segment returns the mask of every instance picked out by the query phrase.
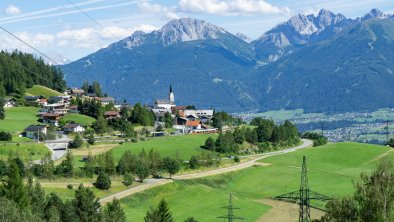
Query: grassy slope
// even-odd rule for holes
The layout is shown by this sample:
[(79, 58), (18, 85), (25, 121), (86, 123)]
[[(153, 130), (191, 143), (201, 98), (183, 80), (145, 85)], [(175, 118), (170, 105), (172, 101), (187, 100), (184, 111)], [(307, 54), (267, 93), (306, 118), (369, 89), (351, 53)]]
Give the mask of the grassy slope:
[(78, 123), (82, 125), (87, 126), (91, 125), (95, 120), (94, 118), (84, 115), (76, 113), (69, 113), (63, 117), (64, 120), (68, 122), (73, 122)]
[[(152, 149), (158, 151), (163, 157), (168, 156), (175, 157), (178, 155), (183, 160), (189, 160), (192, 155), (197, 155), (201, 153), (204, 149), (200, 148), (200, 146), (204, 145), (206, 139), (210, 136), (216, 138), (218, 135), (204, 135), (199, 135), (173, 136), (160, 137), (148, 140), (149, 141), (140, 141), (136, 143), (128, 142), (113, 148), (113, 154), (115, 158), (115, 161), (118, 161), (123, 153), (129, 150), (133, 153), (140, 153), (144, 149), (147, 153)], [(74, 156), (75, 162), (78, 166), (83, 166), (82, 160), (82, 156), (78, 155)]]
[[(216, 217), (225, 213), (219, 207), (225, 204), (227, 195), (231, 192), (240, 199), (234, 203), (243, 210), (238, 211), (238, 215), (246, 217), (248, 221), (254, 221), (266, 211), (267, 207), (254, 201), (275, 196), (297, 190), (300, 182), (300, 167), (303, 154), (308, 156), (309, 181), (311, 189), (334, 197), (339, 197), (350, 194), (353, 190), (353, 181), (357, 181), (361, 172), (370, 171), (374, 168), (380, 156), (389, 151), (388, 147), (351, 143), (340, 143), (336, 144), (330, 144), (320, 148), (314, 148), (272, 157), (260, 161), (273, 164), (272, 165), (255, 167), (228, 174), (187, 181), (179, 181), (138, 194), (122, 200), (122, 205), (127, 213), (129, 221), (141, 221), (149, 206), (156, 204), (162, 198), (167, 199), (177, 221), (181, 221), (187, 216), (195, 216), (198, 221), (217, 221)], [(390, 157), (392, 153), (386, 156)]]
[(26, 94), (29, 95), (35, 95), (37, 96), (42, 95), (46, 97), (55, 96), (59, 96), (63, 94), (47, 87), (39, 85), (35, 85), (31, 88), (26, 89)]
[(19, 144), (19, 146), (16, 144), (0, 144), (0, 159), (7, 160), (9, 156), (10, 152), (11, 152), (26, 161), (30, 160), (37, 160), (42, 158), (46, 153), (50, 152), (48, 148), (43, 144)]
[(38, 118), (36, 115), (37, 111), (38, 113), (38, 108), (32, 107), (12, 107), (14, 108), (10, 108), (6, 109), (6, 116), (5, 120), (0, 120), (0, 130), (2, 130), (13, 133), (20, 132), (22, 132), (28, 125), (33, 124), (38, 124), (38, 121), (37, 123)]

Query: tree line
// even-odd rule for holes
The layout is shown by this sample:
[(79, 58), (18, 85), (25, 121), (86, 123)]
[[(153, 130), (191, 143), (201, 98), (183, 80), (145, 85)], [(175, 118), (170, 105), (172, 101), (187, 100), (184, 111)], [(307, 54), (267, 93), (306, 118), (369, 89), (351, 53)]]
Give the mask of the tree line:
[(233, 131), (221, 132), (215, 141), (211, 136), (206, 140), (204, 148), (213, 151), (230, 154), (238, 154), (240, 151), (240, 147), (245, 141), (251, 144), (259, 146), (260, 151), (266, 151), (270, 149), (276, 149), (284, 147), (288, 147), (299, 143), (300, 137), (296, 126), (289, 121), (286, 121), (282, 124), (276, 124), (271, 120), (259, 118), (252, 119), (251, 125), (255, 126), (254, 128), (246, 127), (238, 127)]
[(0, 51), (0, 97), (11, 96), (17, 98), (22, 102), (26, 88), (31, 88), (34, 84), (42, 85), (61, 92), (66, 89), (66, 83), (62, 71), (57, 67), (48, 64), (41, 58), (35, 58), (32, 54), (24, 53), (17, 51), (10, 52), (4, 51)]

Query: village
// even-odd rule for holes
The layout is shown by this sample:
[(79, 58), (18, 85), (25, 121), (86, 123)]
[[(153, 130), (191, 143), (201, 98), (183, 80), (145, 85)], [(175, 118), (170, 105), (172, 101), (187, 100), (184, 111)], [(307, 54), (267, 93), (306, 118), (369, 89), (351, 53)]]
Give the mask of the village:
[[(73, 121), (62, 122), (64, 115), (75, 113), (80, 113), (80, 109), (75, 103), (76, 99), (93, 101), (98, 102), (103, 106), (112, 107), (103, 113), (103, 117), (107, 120), (121, 118), (121, 110), (125, 107), (132, 109), (132, 106), (124, 101), (120, 102), (111, 97), (99, 97), (94, 93), (89, 93), (82, 89), (78, 88), (72, 88), (64, 92), (63, 95), (47, 97), (43, 96), (24, 96), (24, 106), (28, 106), (39, 107), (39, 112), (36, 114), (41, 124), (27, 125), (23, 133), (18, 136), (40, 141), (40, 134), (47, 135), (48, 127), (52, 125), (56, 127), (58, 133), (65, 135), (72, 133), (83, 133), (89, 126), (79, 122)], [(171, 116), (171, 127), (167, 126), (166, 128), (174, 128), (170, 135), (198, 134), (217, 133), (218, 129), (211, 126), (211, 121), (214, 114), (214, 109), (207, 109), (201, 110), (197, 109), (193, 106), (176, 105), (175, 100), (175, 96), (171, 85), (167, 99), (156, 99), (154, 104), (145, 106), (155, 115), (154, 130), (150, 131), (151, 136), (162, 136), (166, 135), (163, 129), (165, 125), (165, 116)], [(19, 105), (15, 99), (11, 98), (6, 98), (4, 108), (11, 108)]]

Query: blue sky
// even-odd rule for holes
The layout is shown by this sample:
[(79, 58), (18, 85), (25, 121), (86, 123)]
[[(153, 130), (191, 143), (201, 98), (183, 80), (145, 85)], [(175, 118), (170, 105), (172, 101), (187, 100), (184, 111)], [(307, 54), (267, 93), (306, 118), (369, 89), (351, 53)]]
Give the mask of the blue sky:
[[(1, 0), (0, 5), (0, 26), (9, 30), (30, 44), (38, 48), (49, 55), (60, 63), (64, 59), (76, 60), (110, 44), (131, 35), (135, 30), (151, 31), (159, 28), (167, 22), (175, 18), (190, 17), (206, 20), (216, 25), (220, 26), (233, 33), (241, 32), (254, 40), (277, 24), (285, 21), (297, 13), (315, 13), (322, 8), (354, 18), (366, 14), (371, 8), (378, 8), (386, 13), (394, 13), (394, 0), (305, 0), (301, 1), (289, 0), (159, 0), (36, 0)], [(4, 32), (0, 32), (0, 48), (9, 50), (18, 49), (24, 51), (31, 52), (31, 50)], [(96, 24), (69, 2), (72, 1), (100, 24)]]

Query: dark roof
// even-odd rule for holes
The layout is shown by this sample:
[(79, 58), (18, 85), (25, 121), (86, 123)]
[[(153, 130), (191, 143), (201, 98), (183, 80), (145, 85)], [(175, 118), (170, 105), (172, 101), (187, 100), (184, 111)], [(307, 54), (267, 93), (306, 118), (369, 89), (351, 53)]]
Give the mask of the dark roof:
[(29, 100), (35, 100), (40, 99), (40, 96), (25, 96), (24, 99)]
[(28, 126), (25, 130), (26, 131), (38, 131), (43, 129), (47, 127), (48, 126), (42, 125), (32, 125)]

